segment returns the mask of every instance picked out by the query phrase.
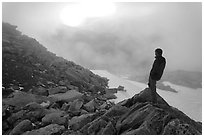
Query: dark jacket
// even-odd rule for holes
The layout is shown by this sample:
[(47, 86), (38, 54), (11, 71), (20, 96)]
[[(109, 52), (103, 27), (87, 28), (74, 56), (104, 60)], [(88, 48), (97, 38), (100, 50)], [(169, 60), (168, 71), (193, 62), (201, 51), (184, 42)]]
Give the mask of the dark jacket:
[(166, 61), (164, 57), (162, 56), (158, 56), (154, 57), (156, 58), (153, 64), (152, 68), (150, 72), (150, 76), (152, 79), (157, 81), (161, 79), (163, 73), (166, 63)]

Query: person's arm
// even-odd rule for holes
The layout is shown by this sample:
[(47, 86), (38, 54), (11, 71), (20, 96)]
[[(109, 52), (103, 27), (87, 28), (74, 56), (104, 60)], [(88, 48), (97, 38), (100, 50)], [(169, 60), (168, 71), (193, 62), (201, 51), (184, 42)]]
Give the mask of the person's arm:
[(160, 67), (159, 74), (160, 72), (159, 76), (160, 74), (160, 78), (163, 74), (164, 69), (166, 65), (166, 61), (165, 58), (161, 64), (160, 63)]
[(159, 65), (159, 61), (156, 59), (153, 64), (151, 71), (152, 74), (157, 73), (157, 72)]

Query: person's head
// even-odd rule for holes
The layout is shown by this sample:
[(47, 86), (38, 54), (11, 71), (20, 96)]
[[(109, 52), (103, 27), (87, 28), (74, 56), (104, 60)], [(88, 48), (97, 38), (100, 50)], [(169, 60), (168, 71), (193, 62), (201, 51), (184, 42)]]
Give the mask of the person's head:
[(158, 56), (162, 56), (163, 51), (161, 50), (163, 49), (158, 48), (156, 49), (155, 50), (155, 55)]

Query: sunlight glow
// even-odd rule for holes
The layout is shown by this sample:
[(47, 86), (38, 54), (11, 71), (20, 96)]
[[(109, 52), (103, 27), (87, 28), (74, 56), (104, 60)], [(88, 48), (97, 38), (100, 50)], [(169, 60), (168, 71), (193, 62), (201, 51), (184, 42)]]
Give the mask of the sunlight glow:
[(108, 2), (80, 2), (82, 3), (78, 3), (72, 4), (68, 6), (63, 9), (62, 10), (60, 14), (60, 18), (63, 24), (74, 27), (78, 26), (83, 23), (86, 19), (91, 18), (100, 17), (109, 16), (114, 14), (116, 10), (116, 7), (114, 3)]

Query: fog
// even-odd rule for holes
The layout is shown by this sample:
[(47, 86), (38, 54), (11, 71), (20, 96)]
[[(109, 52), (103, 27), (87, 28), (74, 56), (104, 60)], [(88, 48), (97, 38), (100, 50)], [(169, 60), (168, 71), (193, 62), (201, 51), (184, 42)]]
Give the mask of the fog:
[(18, 29), (25, 34), (35, 38), (41, 43), (50, 51), (56, 53), (56, 54), (83, 66), (90, 69), (105, 69), (111, 71), (125, 74), (138, 73), (145, 73), (151, 69), (151, 66), (154, 60), (154, 52), (155, 48), (159, 47), (163, 49), (163, 55), (167, 61), (166, 70), (178, 70), (178, 69), (194, 71), (202, 71), (202, 7), (201, 3), (147, 3), (128, 2), (124, 3), (116, 3), (116, 11), (114, 15), (105, 17), (91, 18), (87, 19), (84, 23), (76, 27), (65, 26), (59, 19), (59, 14), (63, 7), (73, 3), (3, 3), (2, 10), (3, 8), (3, 21), (18, 26)]

